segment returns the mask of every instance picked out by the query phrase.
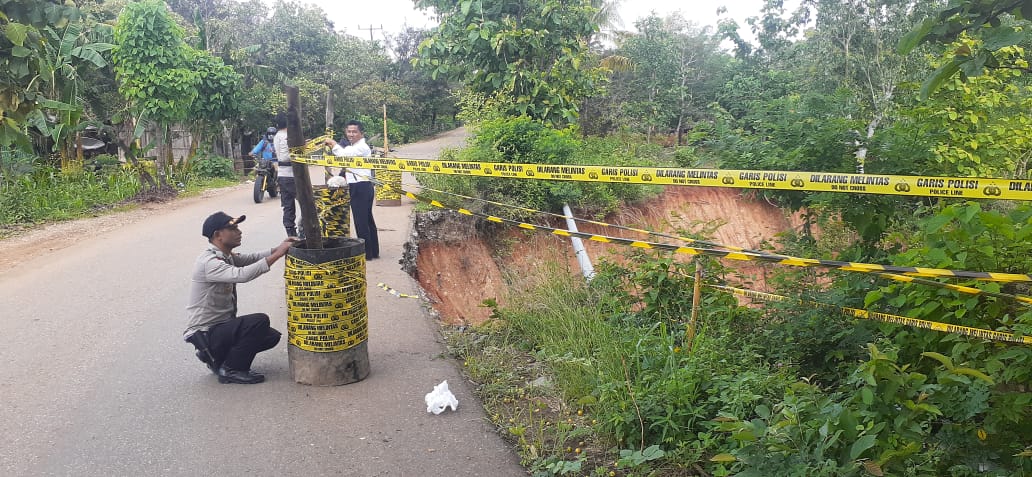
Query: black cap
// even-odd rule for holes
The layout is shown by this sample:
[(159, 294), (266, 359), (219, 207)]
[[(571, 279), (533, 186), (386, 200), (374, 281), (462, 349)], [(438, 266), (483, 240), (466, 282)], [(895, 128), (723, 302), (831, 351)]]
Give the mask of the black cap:
[(240, 223), (247, 219), (245, 215), (235, 218), (221, 211), (219, 211), (209, 216), (204, 222), (202, 230), (202, 235), (206, 237), (210, 240), (213, 236), (215, 231), (231, 225), (235, 225)]

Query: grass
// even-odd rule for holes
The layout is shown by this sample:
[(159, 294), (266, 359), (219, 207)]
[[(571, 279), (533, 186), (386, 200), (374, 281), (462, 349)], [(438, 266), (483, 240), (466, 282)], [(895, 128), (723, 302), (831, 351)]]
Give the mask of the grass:
[(489, 300), (486, 304), (496, 311), (488, 321), (471, 329), (449, 329), (445, 331), (450, 352), (462, 361), (467, 375), (476, 387), (489, 417), (503, 435), (516, 445), (524, 465), (534, 472), (552, 475), (616, 475), (617, 449), (598, 432), (599, 422), (593, 411), (595, 401), (592, 394), (598, 380), (623, 375), (616, 330), (609, 325), (591, 290), (562, 264), (550, 263), (515, 281), (508, 302), (523, 305), (502, 311)]
[[(134, 199), (141, 189), (139, 177), (134, 172), (117, 166), (105, 167), (100, 172), (86, 171), (63, 172), (54, 167), (23, 158), (16, 162), (10, 161), (0, 177), (0, 238), (10, 235), (33, 225), (88, 217), (117, 212), (135, 207)], [(178, 193), (185, 196), (197, 195), (205, 190), (238, 184), (242, 178), (205, 177), (192, 172), (179, 177), (170, 176), (170, 182), (180, 186)]]

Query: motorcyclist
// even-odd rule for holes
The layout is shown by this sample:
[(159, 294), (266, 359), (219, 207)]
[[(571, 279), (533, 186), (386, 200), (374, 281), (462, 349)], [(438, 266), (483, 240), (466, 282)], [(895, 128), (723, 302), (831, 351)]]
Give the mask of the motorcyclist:
[(252, 150), (249, 154), (252, 158), (257, 158), (257, 154), (261, 154), (261, 159), (272, 161), (275, 163), (271, 166), (275, 166), (276, 156), (273, 142), (273, 138), (278, 130), (274, 127), (269, 127), (259, 142)]

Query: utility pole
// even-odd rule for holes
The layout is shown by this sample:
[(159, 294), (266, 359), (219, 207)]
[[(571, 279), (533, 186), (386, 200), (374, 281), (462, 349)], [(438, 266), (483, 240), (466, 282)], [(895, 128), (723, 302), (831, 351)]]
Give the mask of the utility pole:
[(363, 30), (369, 30), (370, 36), (370, 42), (374, 41), (373, 35), (373, 31), (376, 30), (383, 30), (382, 23), (379, 28), (374, 28), (372, 24), (371, 24), (369, 28), (364, 28), (360, 25), (359, 24), (358, 29)]

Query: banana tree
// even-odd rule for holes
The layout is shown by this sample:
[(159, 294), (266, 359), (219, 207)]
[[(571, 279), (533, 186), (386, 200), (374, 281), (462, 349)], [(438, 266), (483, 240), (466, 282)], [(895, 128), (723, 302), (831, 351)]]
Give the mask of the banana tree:
[[(41, 30), (44, 40), (38, 54), (38, 76), (45, 98), (42, 102), (43, 109), (37, 109), (28, 121), (53, 141), (53, 151), (59, 153), (62, 160), (62, 167), (66, 168), (72, 163), (71, 159), (77, 145), (83, 109), (79, 96), (83, 83), (79, 70), (84, 64), (103, 69), (109, 64), (103, 55), (115, 45), (105, 42), (91, 42), (81, 22), (73, 22), (61, 29), (46, 27)], [(98, 27), (95, 31), (110, 37), (109, 28)]]
[[(28, 131), (30, 127), (36, 128), (43, 136), (54, 140), (55, 150), (61, 150), (70, 134), (77, 127), (82, 109), (76, 98), (82, 83), (80, 68), (91, 66), (102, 67), (107, 64), (102, 54), (112, 47), (109, 43), (91, 40), (84, 30), (81, 11), (72, 4), (39, 0), (0, 0), (0, 146), (15, 146), (27, 151), (33, 148)], [(102, 27), (94, 30), (103, 33)]]

